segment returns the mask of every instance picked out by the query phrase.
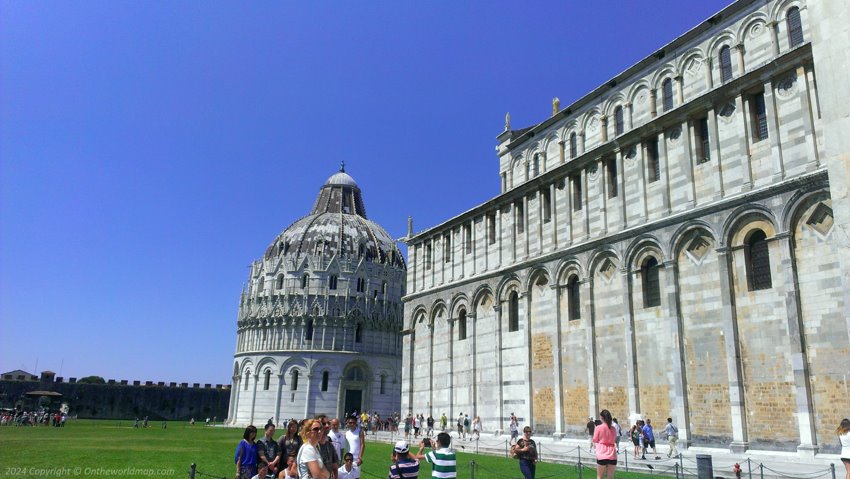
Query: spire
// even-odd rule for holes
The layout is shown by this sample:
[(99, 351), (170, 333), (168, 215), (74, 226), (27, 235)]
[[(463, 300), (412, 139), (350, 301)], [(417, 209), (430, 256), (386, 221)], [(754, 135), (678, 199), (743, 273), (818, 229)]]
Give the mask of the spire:
[(340, 166), (340, 172), (344, 173), (345, 171), (345, 164), (344, 160), (342, 160)]

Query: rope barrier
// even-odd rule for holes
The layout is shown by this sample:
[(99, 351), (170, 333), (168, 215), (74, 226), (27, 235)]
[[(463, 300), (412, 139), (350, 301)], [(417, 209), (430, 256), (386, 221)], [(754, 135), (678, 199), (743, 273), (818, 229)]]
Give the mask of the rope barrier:
[(831, 469), (826, 469), (821, 471), (817, 471), (810, 473), (806, 473), (803, 475), (795, 475), (777, 471), (761, 464), (759, 466), (763, 466), (765, 470), (769, 471), (780, 477), (795, 479), (811, 479), (816, 477), (820, 477), (829, 474), (831, 471)]

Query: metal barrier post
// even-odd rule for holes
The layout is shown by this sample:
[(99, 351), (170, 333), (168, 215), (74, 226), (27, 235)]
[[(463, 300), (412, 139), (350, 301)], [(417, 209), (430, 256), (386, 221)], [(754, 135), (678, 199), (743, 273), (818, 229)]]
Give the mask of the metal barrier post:
[(582, 474), (583, 466), (581, 462), (580, 461), (577, 465), (578, 469), (578, 479), (582, 479)]
[(675, 475), (676, 479), (679, 479), (679, 465), (677, 462), (674, 466), (675, 471)]
[(628, 471), (628, 461), (629, 453), (627, 449), (625, 449), (624, 452), (625, 470), (627, 473)]
[(760, 475), (760, 479), (764, 479), (764, 466), (761, 462), (759, 465)]
[(836, 476), (835, 467), (834, 463), (830, 463), (830, 465), (831, 475), (832, 479), (836, 479)]
[(196, 464), (194, 463), (193, 462), (190, 466), (189, 477), (190, 479), (194, 479), (195, 478), (196, 468)]
[(475, 464), (474, 460), (471, 460), (470, 463), (470, 475), (471, 479), (474, 479), (475, 477)]
[[(578, 463), (581, 464), (581, 447), (579, 446), (577, 447), (578, 453)], [(581, 475), (579, 473), (579, 479), (581, 479)]]
[(509, 448), (508, 444), (509, 442), (506, 438), (505, 443), (505, 456), (506, 458), (509, 457)]
[(752, 479), (752, 468), (751, 459), (747, 457), (748, 473), (749, 479)]

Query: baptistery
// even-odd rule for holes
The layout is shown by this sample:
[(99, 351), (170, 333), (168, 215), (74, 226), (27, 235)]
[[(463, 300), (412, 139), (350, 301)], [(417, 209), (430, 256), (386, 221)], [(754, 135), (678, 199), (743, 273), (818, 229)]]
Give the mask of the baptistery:
[(273, 240), (260, 258), (251, 265), (248, 281), (241, 294), (237, 320), (237, 334), (228, 422), (234, 426), (326, 414), (340, 417), (346, 413), (368, 410), (386, 415), (397, 410), (400, 403), (402, 306), (401, 299), (404, 293), (405, 262), (393, 238), (380, 226), (367, 218), (361, 190), (343, 167), (322, 185), (312, 211), (288, 227)]

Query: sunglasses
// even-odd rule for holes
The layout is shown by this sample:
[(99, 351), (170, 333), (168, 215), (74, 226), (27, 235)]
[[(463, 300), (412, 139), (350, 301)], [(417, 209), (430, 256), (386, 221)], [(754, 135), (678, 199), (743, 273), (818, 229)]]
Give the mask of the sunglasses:
[(319, 427), (315, 427), (311, 428), (311, 431), (316, 432), (323, 430), (321, 426), (317, 426)]

